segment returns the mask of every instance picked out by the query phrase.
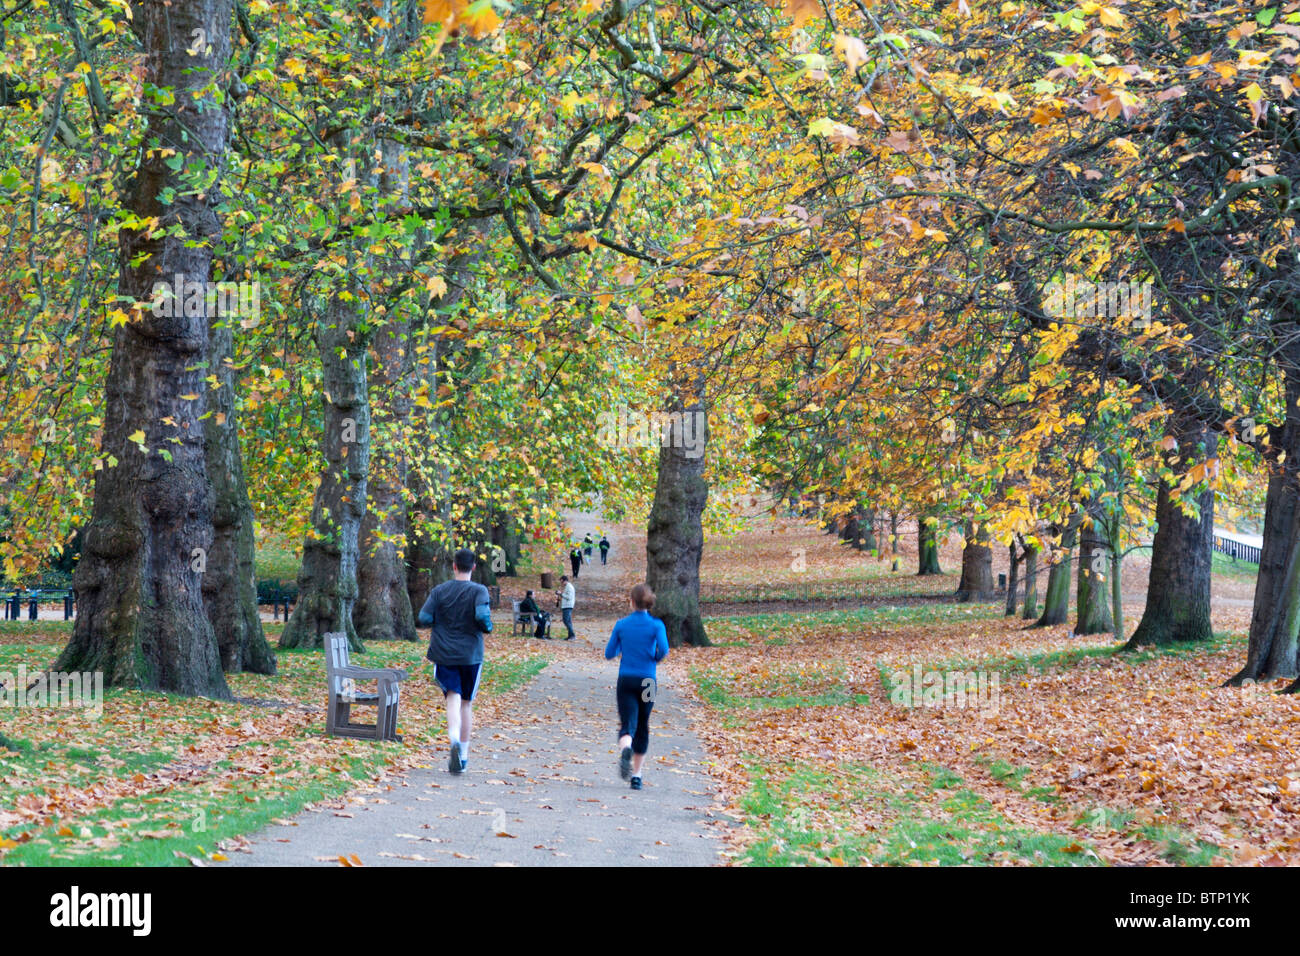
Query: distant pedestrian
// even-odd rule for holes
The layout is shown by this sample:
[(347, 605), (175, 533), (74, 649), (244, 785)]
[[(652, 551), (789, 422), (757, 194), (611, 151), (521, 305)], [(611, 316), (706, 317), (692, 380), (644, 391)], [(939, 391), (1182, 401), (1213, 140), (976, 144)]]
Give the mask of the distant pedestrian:
[(576, 592), (573, 584), (566, 575), (561, 577), (562, 587), (559, 599), (563, 622), (568, 632), (567, 640), (572, 640), (576, 637), (573, 625), (572, 616), (576, 601)]
[(616, 622), (605, 650), (605, 659), (621, 658), (616, 687), (616, 699), (619, 718), (620, 776), (629, 781), (632, 790), (642, 790), (642, 768), (648, 748), (649, 719), (657, 693), (657, 663), (668, 656), (669, 650), (664, 623), (648, 614), (656, 599), (653, 591), (645, 584), (637, 584), (630, 592), (631, 614)]
[(599, 544), (602, 565), (607, 564), (607, 555), (611, 546), (609, 541), (605, 535), (602, 535)]
[(455, 553), (453, 560), (454, 578), (439, 585), (431, 591), (418, 616), (418, 625), (432, 627), (427, 659), (435, 664), (435, 679), (444, 693), (447, 727), (450, 743), (449, 770), (457, 775), (467, 770), (474, 701), (484, 655), (484, 635), (494, 629), (490, 612), (490, 595), (486, 587), (469, 580), (475, 565), (475, 556), (472, 550), (462, 549)]
[(585, 562), (590, 564), (594, 546), (594, 540), (591, 532), (584, 535), (582, 548)]
[(582, 564), (582, 555), (581, 548), (575, 545), (569, 553), (571, 565), (572, 574), (575, 579), (579, 576), (579, 572)]

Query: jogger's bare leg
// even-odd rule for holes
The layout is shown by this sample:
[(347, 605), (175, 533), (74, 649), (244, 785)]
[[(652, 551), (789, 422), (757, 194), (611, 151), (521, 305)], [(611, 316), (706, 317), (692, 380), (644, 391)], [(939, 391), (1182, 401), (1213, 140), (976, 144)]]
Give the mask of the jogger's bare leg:
[(459, 706), (460, 722), (460, 735), (459, 740), (466, 745), (469, 743), (472, 729), (473, 719), (473, 704), (469, 701), (462, 701)]
[(458, 693), (452, 692), (445, 695), (447, 730), (451, 741), (456, 742), (461, 740), (462, 722), (462, 716), (465, 705), (462, 704), (462, 696)]

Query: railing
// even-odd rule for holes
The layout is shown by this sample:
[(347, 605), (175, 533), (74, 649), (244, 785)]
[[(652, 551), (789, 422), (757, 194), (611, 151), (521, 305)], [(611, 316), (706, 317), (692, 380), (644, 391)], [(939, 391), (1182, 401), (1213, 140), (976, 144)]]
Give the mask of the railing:
[(1215, 535), (1213, 541), (1213, 549), (1230, 557), (1234, 560), (1240, 559), (1250, 563), (1259, 564), (1260, 558), (1260, 548)]
[(3, 620), (21, 620), (24, 603), (27, 607), (27, 619), (35, 622), (38, 618), (39, 606), (62, 600), (63, 604), (64, 620), (71, 620), (75, 615), (75, 592), (69, 589), (31, 589), (17, 588), (0, 593), (3, 598)]

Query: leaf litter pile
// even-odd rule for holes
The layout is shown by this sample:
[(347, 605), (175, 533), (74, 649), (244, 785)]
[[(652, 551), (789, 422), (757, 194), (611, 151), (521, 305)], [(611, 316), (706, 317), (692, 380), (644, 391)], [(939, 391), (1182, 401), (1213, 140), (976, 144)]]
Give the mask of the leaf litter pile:
[[(1267, 687), (1221, 688), (1244, 662), (1250, 607), (1214, 605), (1215, 639), (1210, 645), (1118, 654), (1111, 634), (1071, 637), (1066, 626), (1037, 629), (1018, 617), (1004, 618), (1001, 605), (875, 601), (872, 591), (894, 594), (917, 581), (914, 560), (897, 574), (859, 576), (863, 604), (855, 610), (714, 617), (705, 620), (715, 648), (683, 648), (666, 664), (670, 677), (690, 686), (714, 716), (698, 722), (726, 803), (744, 826), (731, 830), (733, 861), (752, 864), (855, 864), (1130, 865), (1219, 864), (1290, 865), (1300, 863), (1300, 758), (1291, 746), (1300, 728), (1300, 697), (1275, 694), (1286, 682)], [(839, 582), (853, 579), (852, 566), (876, 563), (803, 526), (777, 523), (733, 538), (726, 573), (706, 562), (703, 571), (744, 587), (744, 580), (787, 580), (791, 553), (803, 550), (807, 574)], [(946, 575), (916, 592), (955, 591), (957, 575)], [(1130, 634), (1141, 615), (1141, 593), (1124, 610)], [(959, 551), (944, 549), (944, 567), (959, 568)]]

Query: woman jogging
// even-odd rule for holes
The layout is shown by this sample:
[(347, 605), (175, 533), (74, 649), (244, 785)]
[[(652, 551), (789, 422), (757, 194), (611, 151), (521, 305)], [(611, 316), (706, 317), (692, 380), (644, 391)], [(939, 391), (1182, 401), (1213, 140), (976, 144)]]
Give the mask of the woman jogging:
[(632, 790), (642, 790), (642, 768), (648, 747), (649, 717), (654, 704), (657, 688), (657, 663), (668, 656), (669, 648), (664, 623), (648, 613), (656, 600), (653, 592), (646, 584), (637, 584), (630, 591), (630, 601), (634, 612), (616, 622), (605, 652), (606, 660), (621, 656), (616, 688), (616, 698), (619, 717), (620, 775), (625, 781), (630, 778)]

